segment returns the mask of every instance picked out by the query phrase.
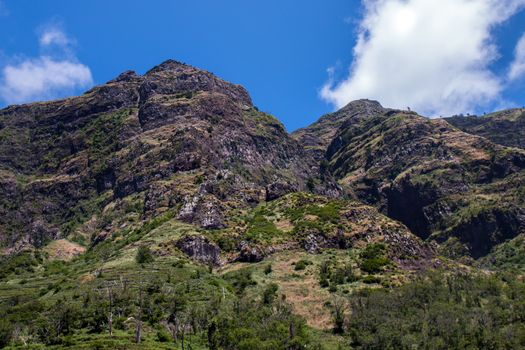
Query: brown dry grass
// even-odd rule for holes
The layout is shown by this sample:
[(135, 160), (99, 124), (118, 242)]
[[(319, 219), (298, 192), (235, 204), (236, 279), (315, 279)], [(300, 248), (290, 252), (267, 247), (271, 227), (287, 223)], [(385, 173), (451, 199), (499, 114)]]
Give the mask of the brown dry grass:
[(51, 260), (59, 260), (70, 261), (75, 257), (85, 252), (86, 248), (65, 239), (61, 239), (59, 240), (53, 241), (44, 248), (44, 252), (48, 253)]
[(292, 231), (294, 227), (292, 223), (288, 220), (287, 219), (283, 219), (275, 222), (275, 226), (280, 230), (284, 232), (290, 232)]
[[(298, 261), (305, 254), (298, 252), (286, 252), (286, 253), (275, 255), (272, 264), (272, 279), (280, 285), (279, 292), (286, 296), (286, 300), (292, 305), (294, 312), (306, 319), (308, 325), (314, 328), (323, 330), (332, 328), (330, 310), (324, 306), (325, 301), (330, 300), (330, 294), (327, 290), (320, 287), (316, 277), (317, 265), (311, 265), (304, 271), (295, 271), (292, 263)], [(293, 277), (298, 274), (301, 277)]]

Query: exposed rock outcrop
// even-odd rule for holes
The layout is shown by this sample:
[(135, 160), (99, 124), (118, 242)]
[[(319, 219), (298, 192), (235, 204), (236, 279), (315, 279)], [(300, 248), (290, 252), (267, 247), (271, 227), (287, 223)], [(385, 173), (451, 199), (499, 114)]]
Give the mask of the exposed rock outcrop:
[(183, 252), (193, 259), (200, 262), (210, 264), (217, 265), (221, 265), (220, 252), (220, 248), (214, 244), (210, 242), (207, 238), (200, 236), (185, 236), (176, 242), (176, 246)]

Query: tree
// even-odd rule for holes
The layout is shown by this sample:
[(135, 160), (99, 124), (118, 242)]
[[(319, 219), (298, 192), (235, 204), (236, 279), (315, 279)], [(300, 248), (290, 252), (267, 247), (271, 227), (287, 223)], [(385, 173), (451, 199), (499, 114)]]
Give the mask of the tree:
[(333, 308), (332, 312), (333, 320), (333, 332), (336, 334), (344, 334), (345, 314), (346, 306), (346, 302), (343, 298), (339, 298), (335, 297), (332, 303)]

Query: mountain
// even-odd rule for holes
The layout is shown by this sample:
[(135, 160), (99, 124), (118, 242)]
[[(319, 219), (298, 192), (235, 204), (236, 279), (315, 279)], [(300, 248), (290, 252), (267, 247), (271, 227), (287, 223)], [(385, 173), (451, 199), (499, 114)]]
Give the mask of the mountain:
[(350, 120), (357, 123), (371, 115), (382, 114), (388, 110), (384, 108), (377, 101), (365, 100), (358, 100), (350, 103), (346, 106), (336, 112), (322, 116), (318, 121), (307, 127), (296, 130), (292, 133), (292, 137), (298, 141), (304, 146), (306, 150), (313, 154), (319, 160), (323, 158), (327, 148), (333, 140), (342, 124)]
[(510, 147), (516, 147), (525, 149), (525, 109), (514, 109), (506, 110), (479, 117), (475, 116), (456, 116), (445, 119), (447, 122), (468, 133), (485, 137), (495, 143)]
[(343, 187), (353, 191), (358, 199), (377, 207), (391, 218), (401, 221), (420, 237), (441, 243), (443, 254), (454, 256), (470, 255), (476, 258), (488, 254), (494, 246), (525, 232), (525, 212), (523, 190), (525, 182), (525, 151), (501, 146), (481, 137), (460, 131), (445, 121), (427, 119), (412, 112), (383, 109), (375, 102), (365, 100), (351, 103), (341, 111), (324, 117), (318, 122), (294, 135), (308, 151), (311, 147), (307, 137), (311, 128), (315, 135), (333, 135), (331, 142), (319, 143), (330, 171)]
[(316, 193), (338, 196), (338, 186), (324, 177), (321, 181), (317, 163), (288, 135), (280, 122), (271, 116), (256, 110), (244, 88), (224, 81), (207, 72), (173, 61), (167, 61), (141, 76), (129, 71), (81, 96), (64, 100), (9, 107), (0, 112), (0, 168), (3, 176), (0, 182), (0, 241), (3, 246), (20, 250), (28, 244), (40, 247), (50, 240), (72, 236), (76, 240), (89, 240), (93, 234), (100, 240), (128, 221), (145, 220), (171, 209), (178, 218), (204, 228), (228, 227), (229, 213), (254, 206), (267, 198), (273, 199), (289, 192), (304, 190), (308, 180)]
[[(3, 156), (0, 160), (3, 176), (0, 182), (1, 206), (1, 241), (7, 254), (53, 245), (53, 241), (74, 242), (89, 248), (146, 225), (153, 220), (180, 221), (214, 233), (212, 239), (189, 238), (175, 244), (185, 253), (202, 262), (218, 264), (235, 259), (258, 261), (280, 247), (301, 248), (313, 251), (323, 248), (350, 247), (361, 235), (371, 241), (380, 238), (398, 248), (391, 250), (390, 257), (409, 256), (416, 258), (432, 256), (432, 249), (426, 247), (403, 226), (383, 217), (373, 208), (356, 209), (356, 213), (342, 211), (346, 206), (343, 192), (330, 174), (323, 171), (315, 156), (290, 136), (275, 118), (256, 109), (244, 88), (224, 81), (209, 73), (170, 59), (141, 76), (133, 72), (125, 72), (112, 81), (94, 88), (81, 96), (63, 100), (8, 107), (0, 112)], [(302, 198), (293, 209), (274, 208), (271, 215), (264, 215), (264, 204), (292, 193), (310, 192), (318, 196), (312, 199)], [(362, 217), (371, 222), (384, 222), (385, 226), (370, 226), (361, 222)], [(297, 211), (309, 216), (307, 220), (289, 213)], [(332, 224), (317, 221), (326, 216)], [(364, 103), (361, 116), (370, 110)], [(343, 219), (349, 215), (357, 221)], [(323, 206), (332, 211), (325, 214)], [(340, 202), (329, 202), (338, 198)]]
[[(321, 117), (315, 124), (289, 134), (276, 118), (255, 108), (247, 91), (210, 73), (170, 59), (142, 75), (128, 71), (82, 95), (61, 100), (10, 106), (0, 111), (0, 348), (109, 349), (302, 349), (465, 348), (524, 348), (523, 322), (525, 254), (525, 150), (497, 142), (511, 131), (503, 126), (464, 131), (449, 120), (431, 120), (412, 112), (386, 108), (371, 100), (354, 101), (338, 111)], [(498, 113), (517, 122), (516, 111)]]

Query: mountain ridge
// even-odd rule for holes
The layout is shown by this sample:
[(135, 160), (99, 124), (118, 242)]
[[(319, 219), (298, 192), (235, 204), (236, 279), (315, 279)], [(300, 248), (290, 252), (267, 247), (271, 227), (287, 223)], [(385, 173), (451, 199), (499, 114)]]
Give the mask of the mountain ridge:
[[(364, 100), (353, 101), (338, 111), (324, 116), (309, 126), (288, 134), (278, 120), (259, 111), (253, 106), (250, 96), (242, 86), (229, 83), (210, 73), (174, 60), (167, 60), (141, 75), (127, 70), (105, 84), (92, 88), (83, 95), (60, 100), (7, 107), (0, 112), (0, 161), (4, 174), (0, 193), (25, 216), (21, 217), (5, 204), (2, 209), (4, 218), (0, 223), (7, 227), (30, 227), (23, 241), (38, 246), (48, 240), (66, 237), (73, 230), (53, 223), (74, 216), (69, 209), (82, 201), (89, 203), (90, 209), (80, 206), (83, 219), (73, 226), (85, 225), (87, 217), (112, 202), (139, 193), (144, 197), (144, 215), (154, 216), (175, 205), (180, 205), (179, 218), (211, 228), (224, 228), (227, 212), (277, 198), (291, 192), (309, 190), (332, 197), (349, 196), (377, 206), (380, 211), (404, 223), (423, 239), (438, 235), (430, 213), (415, 212), (411, 209), (405, 214), (399, 211), (403, 204), (389, 204), (398, 189), (390, 189), (386, 199), (383, 193), (387, 186), (400, 186), (407, 183), (397, 179), (393, 182), (366, 179), (374, 165), (367, 160), (359, 171), (364, 182), (360, 184), (349, 181), (345, 156), (338, 155), (349, 141), (362, 139), (365, 143), (358, 147), (359, 152), (368, 150), (368, 159), (381, 157), (366, 139), (367, 128), (399, 128), (393, 120), (399, 120), (406, 133), (428, 133), (421, 141), (430, 139), (429, 157), (434, 157), (441, 144), (453, 141), (430, 140), (443, 131), (452, 135), (453, 131), (438, 120), (426, 120), (414, 113), (381, 107), (378, 101)], [(481, 148), (488, 147), (496, 152), (514, 152), (510, 163), (498, 166), (520, 169), (520, 151), (498, 150), (469, 136), (464, 136), (468, 141), (461, 146), (464, 150), (451, 148), (452, 153), (464, 152), (454, 157), (472, 157)], [(387, 166), (396, 165), (400, 170), (391, 169), (381, 177), (399, 176), (415, 165), (426, 167), (417, 156), (403, 166), (403, 160), (391, 162), (388, 147), (399, 147), (388, 142), (380, 148)], [(199, 169), (205, 170), (198, 177), (200, 184), (187, 184), (183, 194), (165, 178), (180, 172), (194, 172)], [(229, 184), (217, 192), (216, 186), (224, 180), (212, 179), (216, 171), (229, 178)], [(408, 150), (422, 147), (410, 139), (398, 141), (407, 143)], [(50, 207), (46, 210), (34, 211), (34, 200)], [(461, 190), (467, 183), (440, 182)], [(55, 193), (55, 200), (47, 201), (43, 198), (49, 190)], [(268, 151), (273, 148), (277, 158), (268, 162)], [(236, 204), (225, 207), (222, 202), (231, 197)], [(228, 158), (238, 163), (232, 173), (232, 165), (224, 162)], [(493, 114), (497, 116), (519, 113), (514, 110)], [(410, 157), (406, 150), (401, 150), (400, 159)], [(521, 221), (517, 204), (514, 220)], [(232, 142), (222, 138), (226, 134), (238, 141)], [(183, 152), (178, 155), (169, 149), (174, 147)], [(141, 154), (154, 158), (153, 162), (146, 160)], [(16, 178), (18, 172), (24, 178), (21, 183)], [(106, 191), (111, 191), (108, 198), (102, 199)], [(240, 197), (234, 194), (238, 190), (244, 193)], [(400, 192), (397, 196), (400, 200), (406, 195)], [(412, 194), (416, 203), (420, 194)], [(269, 163), (275, 170), (264, 169)], [(29, 197), (29, 204), (19, 198)], [(66, 193), (66, 197), (58, 195), (57, 191)], [(210, 148), (208, 142), (218, 142)], [(167, 138), (172, 134), (178, 141)], [(62, 202), (69, 203), (61, 210)], [(468, 143), (480, 145), (471, 148)], [(279, 168), (288, 169), (284, 174)]]

